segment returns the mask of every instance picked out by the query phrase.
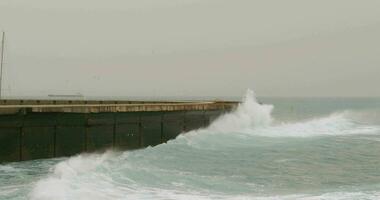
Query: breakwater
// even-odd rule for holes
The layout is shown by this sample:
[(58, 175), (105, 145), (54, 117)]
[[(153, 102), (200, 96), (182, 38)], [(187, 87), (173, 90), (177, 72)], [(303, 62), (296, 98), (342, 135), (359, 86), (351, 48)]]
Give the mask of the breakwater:
[(76, 155), (77, 153), (99, 151), (111, 148), (118, 149), (135, 149), (158, 145), (174, 138), (182, 132), (200, 128), (206, 126), (215, 118), (236, 106), (237, 102), (153, 102), (131, 101), (61, 101), (39, 100), (1, 100), (0, 105), (0, 162), (8, 162)]

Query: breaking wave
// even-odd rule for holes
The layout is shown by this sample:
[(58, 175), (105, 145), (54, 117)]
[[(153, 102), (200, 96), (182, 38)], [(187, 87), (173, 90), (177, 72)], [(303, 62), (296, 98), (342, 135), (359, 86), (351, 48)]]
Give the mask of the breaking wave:
[(273, 109), (273, 105), (260, 104), (256, 99), (253, 91), (248, 90), (243, 102), (238, 106), (236, 110), (220, 117), (212, 123), (209, 127), (204, 130), (198, 130), (194, 132), (206, 133), (204, 132), (219, 133), (244, 133), (249, 135), (253, 135), (267, 137), (302, 137), (343, 135), (352, 134), (366, 134), (377, 133), (380, 129), (379, 125), (372, 125), (367, 123), (365, 119), (358, 118), (360, 115), (350, 111), (345, 111), (331, 114), (331, 115), (319, 118), (311, 119), (299, 122), (287, 123), (279, 122), (275, 123), (271, 113)]
[(350, 116), (350, 112), (333, 113), (332, 115), (326, 117), (309, 120), (304, 122), (288, 123), (284, 123), (265, 129), (256, 129), (251, 132), (253, 134), (270, 137), (301, 137), (324, 136), (347, 135), (354, 134), (376, 134), (380, 130), (378, 125), (370, 125), (356, 120)]
[[(218, 118), (207, 128), (188, 132), (167, 143), (137, 151), (117, 152), (110, 151), (103, 154), (82, 154), (60, 162), (53, 167), (49, 175), (35, 183), (29, 196), (32, 200), (101, 199), (225, 199), (354, 199), (360, 198), (378, 199), (380, 195), (377, 191), (372, 192), (328, 191), (313, 195), (298, 193), (306, 188), (323, 187), (320, 183), (322, 175), (327, 177), (324, 181), (331, 184), (327, 188), (340, 186), (340, 175), (331, 163), (330, 152), (339, 152), (351, 145), (351, 141), (346, 143), (336, 143), (333, 136), (373, 134), (378, 134), (380, 129), (377, 125), (366, 123), (366, 119), (356, 118), (354, 113), (349, 111), (334, 113), (328, 116), (291, 123), (277, 122), (271, 115), (274, 106), (258, 103), (252, 91), (248, 91), (242, 103), (233, 111)], [(344, 183), (355, 184), (359, 177), (365, 178), (367, 171), (354, 171), (364, 166), (360, 164), (373, 157), (358, 158), (358, 163), (352, 164), (350, 158), (350, 151), (358, 151), (352, 148), (342, 153), (336, 162), (340, 165), (350, 164), (355, 166), (346, 169), (349, 175), (350, 170), (356, 172), (355, 176), (348, 176)], [(317, 138), (321, 144), (313, 147), (314, 140), (301, 140), (304, 138)], [(372, 178), (374, 183), (379, 184), (380, 180)], [(379, 166), (373, 163), (373, 169)], [(374, 159), (379, 155), (373, 154)], [(342, 196), (346, 198), (337, 198)]]

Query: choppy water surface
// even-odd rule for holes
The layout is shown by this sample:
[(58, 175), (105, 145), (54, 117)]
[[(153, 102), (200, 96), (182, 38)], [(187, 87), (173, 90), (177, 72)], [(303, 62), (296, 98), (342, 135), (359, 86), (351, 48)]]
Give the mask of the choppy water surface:
[(0, 199), (30, 199), (34, 200), (67, 199), (148, 199), (277, 199), (380, 199), (380, 108), (379, 99), (263, 99), (266, 103), (274, 105), (259, 105), (252, 94), (248, 93), (244, 101), (237, 110), (218, 119), (206, 129), (189, 132), (165, 144), (137, 151), (115, 152), (110, 151), (103, 154), (84, 154), (70, 158), (49, 159), (0, 165)]

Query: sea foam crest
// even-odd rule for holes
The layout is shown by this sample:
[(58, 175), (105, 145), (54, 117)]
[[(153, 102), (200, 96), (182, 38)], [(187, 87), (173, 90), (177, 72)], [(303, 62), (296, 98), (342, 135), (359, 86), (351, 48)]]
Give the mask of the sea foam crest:
[(271, 114), (273, 109), (273, 105), (260, 104), (255, 97), (255, 93), (251, 90), (247, 90), (247, 91), (242, 103), (240, 103), (236, 109), (230, 113), (224, 115), (220, 117), (216, 120), (209, 126), (208, 130), (212, 131), (223, 132), (229, 132), (239, 130), (251, 129), (255, 127), (265, 127), (270, 126), (273, 120)]
[[(229, 133), (243, 133), (251, 135), (270, 137), (301, 137), (324, 136), (344, 135), (355, 134), (371, 134), (376, 133), (380, 130), (379, 126), (364, 123), (356, 118), (355, 112), (346, 111), (334, 113), (327, 116), (307, 120), (298, 122), (286, 123), (280, 123), (273, 124), (274, 119), (271, 114), (273, 109), (273, 105), (262, 104), (257, 101), (255, 94), (252, 90), (248, 90), (243, 100), (235, 110), (220, 117), (211, 124), (205, 131), (201, 131), (202, 135), (204, 132)], [(365, 121), (369, 119), (360, 119)]]
[(350, 112), (341, 112), (339, 113), (334, 113), (328, 116), (309, 120), (301, 122), (289, 123), (282, 123), (263, 129), (264, 128), (259, 128), (251, 131), (250, 134), (269, 137), (302, 137), (325, 136), (347, 135), (360, 134), (370, 134), (377, 133), (380, 129), (378, 126), (365, 124), (357, 121), (350, 116)]
[[(48, 200), (53, 199), (58, 200), (75, 199), (70, 197), (71, 195), (76, 196), (81, 196), (80, 200), (81, 199), (102, 199), (102, 196), (96, 190), (99, 188), (95, 187), (94, 190), (94, 194), (81, 188), (81, 182), (77, 182), (75, 181), (77, 177), (83, 178), (83, 174), (96, 174), (94, 171), (100, 166), (104, 165), (110, 158), (114, 157), (113, 152), (109, 151), (102, 154), (83, 154), (76, 156), (70, 158), (57, 164), (53, 169), (52, 167), (52, 173), (47, 177), (39, 181), (35, 184), (33, 189), (29, 196), (30, 200)], [(87, 183), (85, 184), (88, 185), (92, 186), (91, 184)]]

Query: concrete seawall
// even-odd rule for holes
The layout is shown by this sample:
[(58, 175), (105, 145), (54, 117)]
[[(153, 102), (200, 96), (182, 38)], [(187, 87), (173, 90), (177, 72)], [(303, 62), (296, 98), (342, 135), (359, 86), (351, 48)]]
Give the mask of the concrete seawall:
[(0, 162), (7, 162), (75, 155), (82, 152), (92, 152), (111, 148), (122, 149), (135, 149), (158, 145), (174, 138), (182, 132), (200, 128), (206, 126), (219, 115), (232, 109), (236, 106), (237, 102), (144, 102), (108, 101), (35, 101), (2, 100), (0, 104)]

